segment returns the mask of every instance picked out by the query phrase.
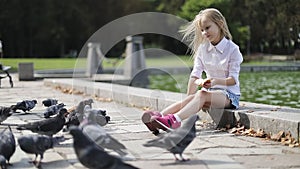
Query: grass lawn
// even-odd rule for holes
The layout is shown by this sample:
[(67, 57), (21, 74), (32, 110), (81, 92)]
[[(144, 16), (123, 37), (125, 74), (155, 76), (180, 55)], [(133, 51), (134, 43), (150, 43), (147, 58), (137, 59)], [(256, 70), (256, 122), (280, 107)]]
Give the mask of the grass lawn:
[(39, 58), (4, 58), (0, 59), (0, 63), (1, 63), (6, 66), (11, 66), (12, 68), (11, 72), (17, 71), (18, 67), (18, 64), (24, 62), (30, 62), (34, 63), (34, 69), (37, 70), (57, 69), (72, 69), (77, 63), (77, 59), (71, 58), (56, 58), (52, 59), (46, 58), (39, 59)]
[[(2, 58), (0, 61), (3, 65), (12, 67), (11, 72), (16, 72), (18, 68), (18, 64), (24, 62), (30, 62), (34, 63), (34, 69), (37, 70), (58, 69), (73, 69), (74, 67), (79, 68), (84, 68), (86, 64), (86, 59), (68, 58)], [(156, 58), (148, 58), (146, 59), (146, 63), (147, 67), (154, 67), (152, 66), (161, 67), (165, 66), (169, 67), (172, 67), (179, 66), (187, 64), (188, 66), (192, 66), (192, 61), (189, 57), (185, 56), (181, 57), (173, 58), (170, 57)], [(115, 67), (124, 63), (124, 59), (120, 60), (116, 59), (111, 59), (103, 61), (103, 67), (106, 68), (111, 68)], [(112, 63), (117, 63), (115, 64)]]
[[(3, 65), (12, 67), (11, 72), (16, 72), (18, 67), (18, 63), (25, 62), (30, 62), (34, 63), (34, 70), (61, 69), (85, 68), (86, 63), (86, 59), (80, 58), (81, 59), (73, 58), (1, 58), (0, 61)], [(190, 56), (179, 56), (177, 57), (171, 56), (167, 57), (153, 58), (146, 58), (146, 66), (149, 67), (179, 67), (186, 66), (191, 67), (193, 66), (193, 62)], [(117, 59), (110, 59), (109, 60), (105, 60), (102, 64), (104, 68), (111, 68), (116, 67), (122, 64), (124, 64), (124, 59), (119, 60)], [(269, 62), (263, 61), (257, 62), (254, 61), (252, 62), (243, 63), (243, 65), (285, 65), (288, 63), (286, 62)]]

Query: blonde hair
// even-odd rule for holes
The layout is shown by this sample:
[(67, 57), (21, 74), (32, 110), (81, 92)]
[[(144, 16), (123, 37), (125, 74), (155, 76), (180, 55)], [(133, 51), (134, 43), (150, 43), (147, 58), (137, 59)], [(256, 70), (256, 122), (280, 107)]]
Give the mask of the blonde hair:
[(209, 8), (202, 10), (198, 13), (193, 21), (188, 23), (185, 27), (185, 28), (179, 31), (183, 33), (183, 40), (187, 41), (189, 44), (189, 46), (192, 50), (192, 54), (194, 55), (198, 49), (199, 45), (205, 41), (204, 37), (202, 36), (201, 25), (201, 20), (204, 16), (206, 17), (216, 24), (220, 29), (221, 36), (225, 36), (228, 39), (232, 39), (232, 37), (227, 25), (225, 17), (216, 9), (212, 8)]

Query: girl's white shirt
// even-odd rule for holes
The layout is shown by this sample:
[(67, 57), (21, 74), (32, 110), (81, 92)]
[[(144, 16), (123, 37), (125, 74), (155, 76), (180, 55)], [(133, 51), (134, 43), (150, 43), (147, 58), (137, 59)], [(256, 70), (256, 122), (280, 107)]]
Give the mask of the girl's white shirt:
[(233, 42), (229, 40), (224, 37), (216, 46), (213, 45), (208, 41), (200, 45), (196, 53), (196, 56), (194, 60), (194, 64), (193, 69), (190, 76), (193, 77), (201, 78), (202, 73), (205, 71), (207, 78), (219, 78), (224, 79), (228, 77), (233, 77), (237, 83), (235, 85), (231, 86), (215, 85), (214, 88), (221, 88), (229, 90), (235, 94), (240, 95), (240, 88), (239, 79), (240, 65), (243, 60), (243, 58), (238, 46)]

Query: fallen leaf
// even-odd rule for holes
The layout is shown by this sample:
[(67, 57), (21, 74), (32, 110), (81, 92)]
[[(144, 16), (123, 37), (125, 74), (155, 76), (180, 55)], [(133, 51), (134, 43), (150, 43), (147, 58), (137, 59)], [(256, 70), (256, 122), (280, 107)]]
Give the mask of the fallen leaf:
[[(231, 129), (230, 128), (229, 133), (236, 133), (237, 132), (237, 128), (235, 127)], [(225, 130), (227, 129), (225, 128), (224, 128)]]
[(284, 131), (281, 131), (276, 134), (274, 134), (271, 136), (271, 140), (278, 141), (282, 140), (281, 139), (284, 135)]
[(76, 110), (77, 106), (74, 106), (70, 108), (66, 111), (69, 113), (73, 112), (72, 111)]
[(256, 131), (252, 128), (248, 129), (246, 129), (242, 134), (242, 135), (253, 136), (254, 136), (255, 132)]
[(141, 109), (144, 111), (149, 111), (150, 109), (150, 107), (146, 106)]
[(255, 137), (258, 137), (263, 138), (267, 135), (266, 134), (263, 129), (258, 129), (256, 132)]

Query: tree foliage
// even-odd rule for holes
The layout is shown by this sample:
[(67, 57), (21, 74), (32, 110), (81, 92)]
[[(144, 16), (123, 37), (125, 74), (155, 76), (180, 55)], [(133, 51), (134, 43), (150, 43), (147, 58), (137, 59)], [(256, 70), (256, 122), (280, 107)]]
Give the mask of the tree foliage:
[[(72, 51), (79, 51), (88, 38), (96, 31), (104, 25), (113, 20), (132, 13), (152, 11), (162, 12), (177, 15), (190, 21), (197, 15), (199, 11), (205, 8), (211, 7), (219, 9), (225, 16), (234, 40), (240, 47), (243, 53), (250, 52), (257, 52), (289, 54), (300, 48), (300, 3), (296, 0), (218, 0), (122, 0), (44, 0), (0, 0), (0, 38), (3, 43), (4, 57), (52, 57), (65, 56)], [(145, 45), (159, 46), (177, 54), (185, 54), (187, 49), (184, 45), (176, 40), (160, 35), (145, 35)], [(116, 46), (117, 51), (110, 54), (116, 56), (123, 52), (124, 43)]]
[(124, 1), (114, 0), (44, 0), (0, 0), (0, 38), (3, 42), (4, 54), (5, 57), (53, 57), (64, 56), (73, 50), (79, 51), (87, 39), (96, 31), (108, 22), (128, 14), (137, 12), (150, 11), (150, 7), (149, 2), (143, 1), (128, 0)]
[(246, 0), (242, 1), (238, 0), (187, 0), (179, 14), (183, 17), (191, 21), (199, 11), (205, 8), (213, 7), (219, 9), (223, 14), (227, 20), (230, 29), (233, 35), (234, 41), (239, 44), (243, 52), (247, 52), (247, 47), (251, 47), (251, 51), (256, 52), (279, 53), (289, 54), (293, 52), (295, 48), (299, 48), (300, 16), (300, 3), (295, 0)]

